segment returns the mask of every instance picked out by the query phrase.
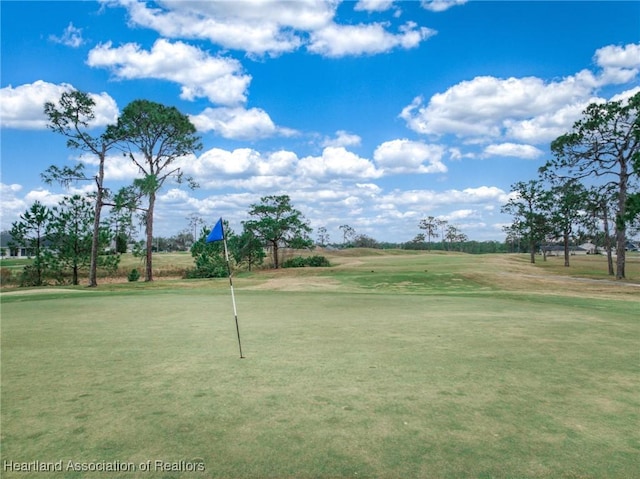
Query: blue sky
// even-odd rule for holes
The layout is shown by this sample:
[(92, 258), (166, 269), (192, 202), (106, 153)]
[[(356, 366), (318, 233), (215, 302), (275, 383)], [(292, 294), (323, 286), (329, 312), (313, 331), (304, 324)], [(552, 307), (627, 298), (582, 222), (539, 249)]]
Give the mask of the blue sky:
[[(353, 2), (253, 1), (215, 2), (109, 0), (102, 2), (1, 1), (1, 79), (0, 92), (2, 229), (7, 229), (36, 199), (54, 206), (64, 194), (90, 191), (91, 185), (78, 185), (69, 190), (43, 185), (39, 176), (50, 164), (69, 165), (81, 160), (91, 172), (96, 160), (66, 148), (64, 138), (47, 130), (42, 106), (47, 101), (56, 101), (67, 88), (88, 92), (96, 101), (95, 135), (100, 133), (130, 101), (141, 98), (173, 106), (189, 116), (202, 137), (204, 148), (194, 156), (180, 160), (184, 172), (195, 178), (201, 187), (194, 191), (166, 184), (156, 207), (155, 235), (170, 236), (186, 228), (188, 215), (197, 214), (211, 224), (222, 215), (238, 231), (251, 205), (265, 195), (288, 194), (314, 228), (326, 227), (332, 241), (341, 241), (340, 224), (382, 241), (404, 242), (416, 236), (420, 219), (430, 215), (447, 220), (473, 240), (504, 239), (502, 227), (511, 221), (499, 212), (515, 181), (532, 179), (549, 156), (549, 142), (569, 129), (589, 102), (623, 99), (640, 90), (640, 2), (400, 1), (376, 0)], [(107, 165), (107, 185), (115, 190), (138, 176), (134, 166), (114, 152)]]

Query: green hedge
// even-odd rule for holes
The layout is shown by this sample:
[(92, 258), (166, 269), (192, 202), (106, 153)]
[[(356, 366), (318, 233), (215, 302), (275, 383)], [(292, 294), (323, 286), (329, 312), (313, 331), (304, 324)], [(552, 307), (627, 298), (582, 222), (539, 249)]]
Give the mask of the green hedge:
[(304, 257), (299, 256), (288, 259), (281, 265), (285, 268), (312, 267), (327, 267), (332, 266), (327, 258), (323, 256), (315, 255), (316, 256)]

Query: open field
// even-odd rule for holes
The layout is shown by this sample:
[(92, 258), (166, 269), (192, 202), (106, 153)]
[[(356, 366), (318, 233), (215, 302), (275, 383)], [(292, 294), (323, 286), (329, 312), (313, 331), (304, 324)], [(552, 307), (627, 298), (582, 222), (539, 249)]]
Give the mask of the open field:
[[(234, 279), (245, 359), (240, 360), (227, 280), (165, 280), (150, 284), (108, 283), (93, 291), (86, 288), (23, 289), (2, 293), (1, 429), (3, 478), (345, 478), (632, 478), (640, 476), (640, 265), (635, 257), (628, 267), (629, 282), (615, 282), (599, 276), (592, 259), (577, 259), (568, 272), (555, 257), (544, 265), (529, 265), (525, 256), (453, 254), (354, 250), (330, 256), (335, 267), (245, 273)], [(61, 472), (38, 473), (7, 470), (7, 463), (60, 463)], [(131, 470), (105, 473), (72, 470), (113, 465), (117, 461)]]

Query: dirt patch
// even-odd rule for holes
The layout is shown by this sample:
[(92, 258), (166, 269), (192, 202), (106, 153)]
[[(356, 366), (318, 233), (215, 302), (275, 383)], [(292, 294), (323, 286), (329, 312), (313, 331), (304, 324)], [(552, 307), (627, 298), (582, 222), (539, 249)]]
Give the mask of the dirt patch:
[(324, 291), (333, 290), (337, 290), (340, 286), (340, 282), (331, 278), (319, 277), (310, 277), (280, 276), (271, 278), (260, 284), (246, 287), (242, 289), (255, 290), (268, 290), (291, 291), (315, 291), (320, 290)]
[(4, 295), (8, 294), (15, 295), (26, 295), (48, 293), (65, 293), (69, 294), (78, 293), (86, 293), (87, 291), (75, 289), (48, 288), (47, 288), (40, 288), (36, 289), (29, 289), (25, 290), (23, 289), (19, 289), (7, 291), (4, 291), (0, 294)]

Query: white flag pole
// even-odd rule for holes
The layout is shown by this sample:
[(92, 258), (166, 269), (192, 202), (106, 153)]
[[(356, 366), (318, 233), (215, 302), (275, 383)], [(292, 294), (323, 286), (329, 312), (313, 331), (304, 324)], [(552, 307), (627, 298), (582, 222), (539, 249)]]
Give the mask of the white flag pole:
[(236, 327), (238, 341), (240, 354), (240, 358), (243, 359), (244, 357), (242, 351), (237, 312), (234, 291), (232, 280), (232, 275), (231, 270), (228, 250), (227, 246), (226, 237), (224, 233), (224, 225), (222, 229), (223, 231), (223, 241), (224, 245), (225, 257), (227, 265), (229, 281), (230, 285), (232, 299), (234, 315)]

